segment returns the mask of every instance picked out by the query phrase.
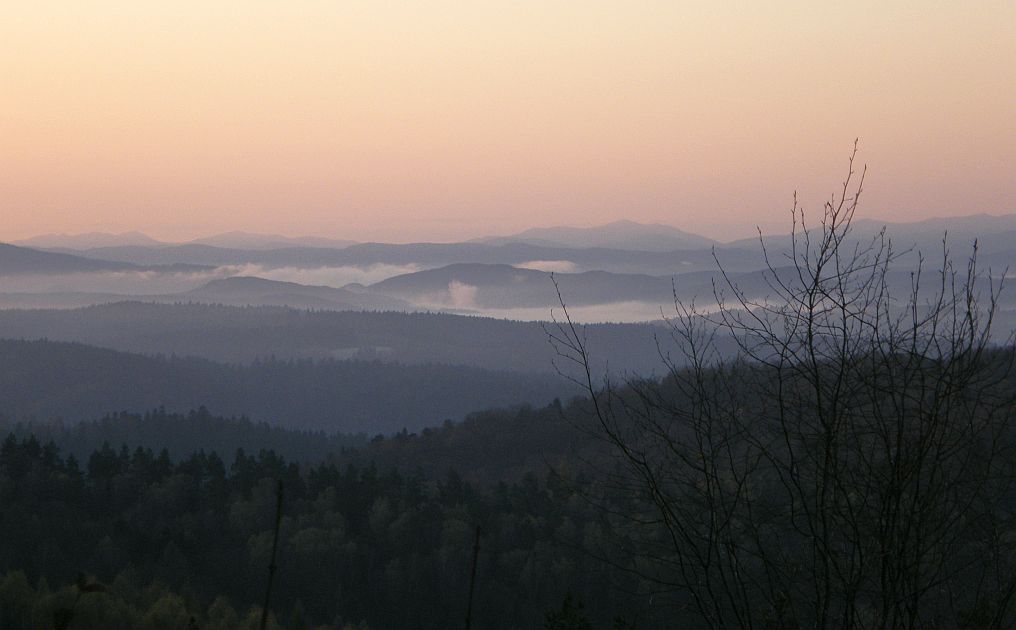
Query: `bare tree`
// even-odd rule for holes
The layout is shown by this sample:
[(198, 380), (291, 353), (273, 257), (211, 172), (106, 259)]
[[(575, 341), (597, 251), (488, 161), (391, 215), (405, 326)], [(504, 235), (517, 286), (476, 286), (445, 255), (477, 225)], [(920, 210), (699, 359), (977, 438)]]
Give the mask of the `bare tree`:
[[(955, 266), (943, 240), (941, 264), (931, 273), (922, 259), (906, 273), (906, 289), (900, 291), (898, 255), (884, 230), (870, 239), (855, 237), (850, 226), (863, 189), (864, 171), (855, 172), (856, 142), (843, 187), (824, 206), (818, 226), (810, 226), (794, 195), (792, 232), (787, 247), (773, 247), (760, 237), (768, 295), (752, 299), (722, 268), (714, 290), (715, 308), (705, 313), (676, 299), (671, 331), (681, 351), (675, 356), (660, 354), (669, 372), (663, 380), (629, 380), (619, 385), (592, 373), (584, 331), (565, 314), (549, 332), (560, 356), (580, 366), (580, 382), (589, 392), (595, 433), (606, 442), (614, 458), (596, 484), (627, 565), (689, 616), (708, 628), (1001, 628), (1016, 625), (1012, 603), (1016, 585), (1013, 546), (1016, 541), (1013, 434), (1016, 411), (1009, 371), (1013, 353), (992, 343), (991, 327), (1001, 283), (977, 271), (976, 245), (965, 265)], [(733, 341), (734, 353), (720, 352), (720, 340)]]

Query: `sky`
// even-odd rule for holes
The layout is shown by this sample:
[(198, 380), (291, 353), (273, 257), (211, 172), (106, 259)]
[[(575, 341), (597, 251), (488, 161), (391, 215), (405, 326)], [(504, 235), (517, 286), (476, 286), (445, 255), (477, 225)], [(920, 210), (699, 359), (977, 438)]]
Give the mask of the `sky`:
[(251, 0), (144, 2), (133, 0), (0, 2), (0, 240), (11, 240), (41, 233), (140, 230), (158, 238), (185, 239), (230, 230), (390, 241), (452, 240), (559, 224), (589, 226), (619, 219), (665, 223), (720, 239), (746, 236), (757, 225), (784, 232), (794, 191), (807, 209), (817, 210), (841, 182), (854, 138), (869, 172), (860, 215), (896, 221), (963, 214), (1016, 212), (1016, 2), (866, 2), (624, 0), (455, 1)]

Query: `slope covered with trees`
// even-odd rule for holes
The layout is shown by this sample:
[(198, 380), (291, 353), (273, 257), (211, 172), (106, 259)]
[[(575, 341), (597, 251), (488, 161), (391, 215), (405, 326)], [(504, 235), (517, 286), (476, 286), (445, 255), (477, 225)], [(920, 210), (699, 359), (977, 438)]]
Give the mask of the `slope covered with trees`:
[(269, 359), (246, 365), (227, 365), (196, 358), (148, 357), (74, 344), (39, 341), (0, 340), (0, 398), (3, 402), (2, 414), (10, 420), (88, 419), (123, 410), (142, 410), (163, 407), (171, 411), (184, 411), (204, 406), (217, 414), (248, 417), (256, 421), (269, 421), (280, 426), (351, 433), (387, 433), (406, 428), (413, 430), (461, 417), (475, 409), (531, 403), (542, 404), (574, 391), (564, 380), (552, 376), (489, 371), (468, 367), (437, 365), (402, 365), (372, 361), (286, 361)]
[[(155, 304), (128, 302), (71, 310), (0, 310), (0, 336), (9, 338), (46, 339), (77, 342), (131, 352), (199, 357), (233, 363), (245, 363), (274, 356), (283, 359), (306, 358), (314, 359), (347, 358), (376, 359), (416, 364), (425, 363), (468, 365), (487, 369), (553, 373), (555, 354), (541, 323), (429, 313), (307, 311), (280, 307), (238, 307), (197, 304)], [(606, 368), (608, 356), (611, 369), (645, 374), (660, 368), (654, 334), (662, 330), (654, 325), (604, 324), (587, 327), (588, 338), (598, 344), (597, 367)]]
[(157, 452), (164, 450), (173, 458), (185, 457), (200, 450), (230, 453), (239, 448), (252, 452), (271, 450), (286, 458), (306, 463), (317, 463), (330, 456), (367, 445), (369, 436), (364, 433), (352, 434), (285, 428), (265, 422), (255, 422), (243, 417), (224, 417), (212, 415), (204, 406), (183, 414), (157, 409), (142, 413), (120, 412), (78, 422), (48, 421), (11, 421), (0, 418), (0, 435), (12, 434), (21, 439), (34, 435), (41, 442), (53, 442), (66, 455), (73, 455), (82, 461), (105, 443), (152, 449)]
[(444, 628), (460, 626), (464, 617), (475, 531), (482, 531), (473, 610), (474, 628), (534, 628), (548, 620), (576, 617), (607, 625), (619, 615), (651, 628), (649, 601), (630, 594), (636, 585), (623, 570), (610, 569), (581, 548), (602, 544), (598, 515), (563, 479), (528, 474), (517, 482), (477, 488), (452, 471), (439, 476), (328, 464), (301, 467), (269, 451), (220, 455), (203, 451), (175, 460), (149, 449), (103, 446), (83, 460), (63, 455), (54, 444), (10, 436), (0, 445), (0, 574), (0, 624), (5, 628), (49, 628), (57, 615), (73, 614), (76, 628), (232, 628), (256, 620), (267, 574), (276, 506), (276, 481), (281, 480), (284, 490), (277, 578), (270, 607), (278, 624), (291, 629), (323, 624), (339, 628), (351, 622), (362, 628)]

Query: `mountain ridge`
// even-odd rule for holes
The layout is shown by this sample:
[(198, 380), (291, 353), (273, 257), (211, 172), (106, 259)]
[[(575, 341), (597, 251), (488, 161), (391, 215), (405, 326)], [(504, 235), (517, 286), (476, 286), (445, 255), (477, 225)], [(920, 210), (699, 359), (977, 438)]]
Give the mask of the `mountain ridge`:
[(643, 251), (671, 251), (683, 249), (698, 249), (717, 245), (718, 241), (668, 225), (657, 223), (641, 223), (629, 220), (619, 220), (610, 223), (588, 227), (554, 226), (531, 228), (515, 234), (497, 237), (485, 237), (471, 241), (492, 244), (502, 244), (518, 242), (540, 245), (578, 248), (599, 247), (611, 247), (619, 249)]

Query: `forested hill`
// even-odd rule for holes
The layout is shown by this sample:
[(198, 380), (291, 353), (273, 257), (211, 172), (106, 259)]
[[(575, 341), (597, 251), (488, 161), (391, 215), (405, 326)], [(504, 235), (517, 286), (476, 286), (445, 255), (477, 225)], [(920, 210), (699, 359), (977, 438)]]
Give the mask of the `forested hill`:
[(478, 489), (452, 472), (436, 477), (366, 468), (294, 463), (271, 452), (225, 456), (204, 452), (172, 459), (147, 449), (121, 450), (105, 445), (81, 460), (32, 437), (2, 439), (0, 454), (0, 628), (53, 628), (53, 619), (73, 617), (73, 627), (136, 630), (195, 627), (212, 630), (258, 627), (273, 533), (277, 481), (282, 481), (285, 493), (269, 628), (395, 628), (440, 629), (462, 627), (476, 527), (483, 533), (475, 574), (474, 627), (487, 629), (616, 627), (652, 629), (671, 626), (663, 599), (636, 596), (639, 584), (628, 572), (630, 561), (615, 570), (586, 549), (604, 549), (608, 540), (598, 512), (561, 479), (530, 474), (519, 482)]
[[(126, 302), (72, 310), (0, 310), (0, 337), (72, 341), (129, 352), (198, 356), (217, 361), (248, 363), (256, 358), (371, 358), (406, 363), (435, 363), (469, 365), (488, 369), (554, 373), (555, 352), (541, 323), (430, 313), (306, 311), (279, 307), (239, 307), (196, 304), (158, 304)], [(670, 338), (660, 326), (641, 324), (604, 324), (587, 326), (586, 333), (593, 348), (592, 360), (598, 373), (609, 365), (612, 370), (644, 374), (661, 369), (654, 335), (662, 333), (665, 347)]]
[(533, 472), (543, 474), (552, 468), (574, 470), (582, 462), (594, 458), (602, 444), (574, 426), (589, 418), (587, 399), (577, 398), (567, 404), (556, 401), (541, 407), (530, 406), (473, 412), (461, 421), (386, 435), (348, 434), (285, 428), (246, 419), (216, 416), (203, 407), (180, 414), (160, 409), (143, 412), (122, 412), (80, 422), (26, 421), (13, 422), (0, 418), (0, 439), (11, 433), (20, 440), (34, 435), (42, 444), (51, 441), (63, 451), (83, 461), (106, 443), (116, 450), (146, 448), (158, 452), (165, 449), (171, 458), (185, 457), (200, 451), (232, 456), (239, 448), (255, 455), (264, 449), (305, 465), (327, 462), (343, 468), (349, 465), (399, 471), (407, 475), (419, 471), (438, 478), (453, 469), (470, 482), (485, 487), (504, 481), (518, 481)]
[(12, 435), (21, 440), (34, 436), (41, 443), (53, 442), (66, 455), (73, 455), (80, 461), (87, 461), (90, 454), (108, 444), (119, 450), (126, 448), (132, 452), (138, 448), (150, 449), (157, 453), (165, 450), (170, 458), (183, 458), (197, 452), (216, 452), (228, 457), (240, 449), (253, 454), (270, 450), (287, 459), (312, 464), (341, 454), (348, 449), (359, 449), (367, 446), (369, 436), (363, 433), (351, 434), (285, 428), (243, 418), (215, 416), (204, 407), (177, 414), (161, 408), (144, 412), (121, 412), (79, 422), (43, 421), (11, 421), (0, 418), (0, 437)]
[(598, 562), (596, 553), (608, 540), (598, 512), (572, 485), (580, 452), (589, 454), (591, 440), (567, 424), (582, 412), (580, 399), (571, 404), (473, 414), (467, 421), (389, 437), (343, 452), (349, 437), (288, 431), (213, 416), (202, 410), (183, 415), (165, 413), (123, 414), (73, 426), (39, 425), (0, 428), (0, 531), (0, 627), (35, 628), (30, 619), (49, 618), (74, 594), (73, 579), (79, 571), (105, 590), (74, 605), (75, 624), (103, 628), (102, 619), (116, 617), (119, 628), (187, 627), (192, 617), (199, 628), (222, 630), (256, 626), (265, 577), (278, 479), (284, 483), (285, 500), (270, 628), (309, 628), (321, 623), (337, 628), (447, 628), (461, 625), (476, 526), (483, 532), (476, 578), (474, 623), (481, 628), (585, 628), (589, 625), (553, 625), (554, 621), (620, 628), (667, 628), (662, 604), (634, 594), (641, 586), (624, 568)]
[(286, 427), (353, 433), (388, 433), (404, 429), (415, 430), (459, 418), (474, 410), (532, 403), (541, 405), (575, 391), (560, 377), (442, 365), (403, 365), (373, 361), (303, 360), (298, 361), (268, 360), (245, 365), (226, 365), (202, 359), (151, 357), (68, 343), (44, 341), (0, 340), (0, 413), (10, 420), (63, 418), (69, 420), (92, 419), (121, 410), (135, 411), (163, 407), (170, 411), (185, 411), (204, 406), (215, 414), (246, 417)]
[(503, 481), (517, 481), (534, 472), (543, 475), (552, 469), (577, 474), (592, 462), (596, 465), (608, 460), (604, 453), (605, 443), (591, 436), (588, 423), (593, 421), (587, 398), (577, 398), (569, 403), (554, 402), (548, 406), (479, 411), (460, 422), (448, 423), (413, 433), (400, 433), (374, 440), (367, 446), (334, 452), (328, 459), (341, 468), (350, 464), (359, 467), (375, 466), (381, 470), (397, 470), (404, 474), (420, 471), (429, 476), (440, 476), (454, 469), (465, 479), (481, 487), (489, 487)]

